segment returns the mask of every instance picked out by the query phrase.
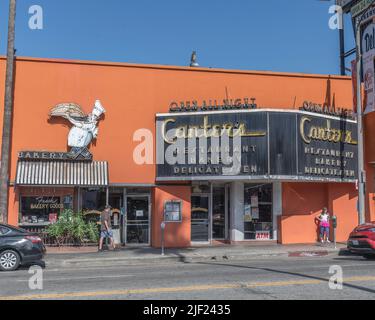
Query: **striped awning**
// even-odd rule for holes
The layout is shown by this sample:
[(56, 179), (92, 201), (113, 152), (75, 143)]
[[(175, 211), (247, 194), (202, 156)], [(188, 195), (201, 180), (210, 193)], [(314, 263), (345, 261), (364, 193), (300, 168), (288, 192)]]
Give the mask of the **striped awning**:
[(15, 185), (58, 186), (108, 186), (108, 162), (78, 162), (56, 161), (25, 161), (21, 160), (18, 161)]

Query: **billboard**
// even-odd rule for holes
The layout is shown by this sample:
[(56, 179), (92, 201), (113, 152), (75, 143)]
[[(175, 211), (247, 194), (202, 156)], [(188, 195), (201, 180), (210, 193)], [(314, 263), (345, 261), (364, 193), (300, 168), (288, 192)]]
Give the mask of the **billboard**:
[(365, 93), (365, 103), (364, 110), (365, 114), (375, 111), (375, 91), (374, 93), (375, 85), (375, 81), (374, 77), (375, 73), (374, 67), (375, 45), (375, 24), (371, 22), (365, 29), (362, 36), (362, 49), (363, 71), (363, 78)]

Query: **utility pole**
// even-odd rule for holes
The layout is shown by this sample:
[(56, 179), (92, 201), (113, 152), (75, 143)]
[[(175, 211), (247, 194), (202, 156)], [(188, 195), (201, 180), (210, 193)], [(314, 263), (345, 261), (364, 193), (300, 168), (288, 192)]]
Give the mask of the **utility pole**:
[(10, 176), (9, 169), (9, 165), (11, 146), (10, 147), (11, 139), (12, 123), (13, 113), (14, 79), (15, 42), (15, 28), (16, 6), (16, 0), (10, 0), (9, 11), (8, 33), (7, 56), (5, 87), (4, 109), (1, 154), (0, 181), (0, 221), (4, 222), (8, 222), (8, 208), (9, 180)]
[(358, 132), (358, 206), (359, 224), (365, 224), (365, 178), (366, 174), (364, 168), (364, 152), (363, 119), (362, 101), (361, 84), (362, 55), (361, 46), (361, 26), (359, 23), (356, 33), (357, 59), (357, 93), (356, 91), (357, 99), (357, 110)]
[(338, 13), (340, 15), (339, 20), (341, 23), (339, 30), (340, 56), (340, 73), (343, 77), (344, 76), (346, 75), (345, 62), (345, 43), (344, 24), (344, 15), (342, 11)]

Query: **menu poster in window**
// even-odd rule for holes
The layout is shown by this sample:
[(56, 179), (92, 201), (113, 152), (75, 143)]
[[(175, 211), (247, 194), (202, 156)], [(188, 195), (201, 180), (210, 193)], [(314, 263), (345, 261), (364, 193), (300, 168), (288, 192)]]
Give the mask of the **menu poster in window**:
[(259, 201), (258, 196), (251, 196), (251, 206), (254, 207), (258, 207), (259, 205)]
[(170, 212), (173, 211), (173, 203), (171, 202), (167, 202), (165, 206), (165, 208), (166, 212)]
[(251, 206), (249, 205), (245, 205), (244, 210), (244, 214), (247, 215), (251, 215)]
[(251, 214), (245, 214), (244, 218), (244, 222), (252, 222), (252, 218)]
[(179, 202), (175, 202), (174, 204), (173, 202), (173, 212), (178, 213), (180, 210), (180, 203)]
[(259, 208), (252, 208), (251, 210), (251, 214), (253, 219), (258, 220), (259, 218)]
[(172, 213), (172, 218), (171, 216), (172, 221), (179, 221), (180, 219), (180, 213), (179, 211), (175, 211), (173, 212)]
[(181, 208), (181, 202), (171, 201), (170, 202), (166, 202), (165, 207), (164, 218), (166, 222), (177, 222), (181, 221), (181, 215), (182, 217)]
[(169, 222), (180, 221), (180, 214), (177, 210), (177, 212), (169, 211), (171, 212), (166, 212), (165, 217), (165, 221)]
[(50, 214), (49, 215), (49, 221), (52, 225), (52, 223), (56, 223), (57, 222), (58, 214), (56, 213), (52, 213)]
[(167, 221), (171, 221), (172, 219), (171, 213), (173, 212), (170, 211), (166, 211), (165, 214), (164, 220)]

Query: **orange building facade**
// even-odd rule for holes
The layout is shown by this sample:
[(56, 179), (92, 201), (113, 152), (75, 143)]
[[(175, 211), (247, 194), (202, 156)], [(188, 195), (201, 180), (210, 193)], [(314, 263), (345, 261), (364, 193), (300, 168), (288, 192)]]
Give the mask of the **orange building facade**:
[[(251, 241), (278, 242), (283, 244), (316, 242), (318, 237), (315, 218), (325, 206), (338, 220), (337, 241), (346, 241), (350, 232), (358, 223), (356, 179), (357, 140), (356, 121), (351, 119), (352, 83), (349, 77), (159, 66), (22, 58), (18, 58), (16, 64), (13, 126), (12, 131), (8, 220), (11, 224), (37, 231), (55, 221), (64, 208), (93, 214), (109, 203), (114, 209), (113, 223), (118, 244), (160, 246), (162, 237), (161, 224), (165, 221), (164, 239), (167, 247), (183, 247), (220, 242), (237, 243)], [(228, 153), (233, 154), (235, 137), (240, 137), (242, 161), (238, 173), (223, 174), (224, 163), (212, 161), (213, 147), (205, 164), (167, 163), (159, 161), (176, 140), (221, 138), (226, 132), (230, 138)], [(85, 114), (89, 115), (96, 100), (100, 100), (105, 112), (98, 121), (98, 135), (88, 147), (93, 159), (69, 158), (68, 136), (73, 124), (62, 117), (49, 117), (52, 107), (62, 103), (74, 103), (81, 106)], [(367, 185), (367, 220), (375, 220), (373, 182), (371, 177)], [(371, 162), (375, 162), (375, 150), (370, 143), (371, 129), (367, 129), (366, 152), (369, 174), (374, 174)], [(185, 161), (193, 149), (184, 147), (182, 153)], [(5, 75), (5, 59), (0, 59), (0, 74)], [(180, 153), (178, 148), (169, 154), (174, 160)], [(0, 83), (0, 100), (4, 95), (4, 83)], [(372, 121), (373, 115), (368, 115), (366, 125)], [(218, 152), (224, 151), (219, 145)]]

